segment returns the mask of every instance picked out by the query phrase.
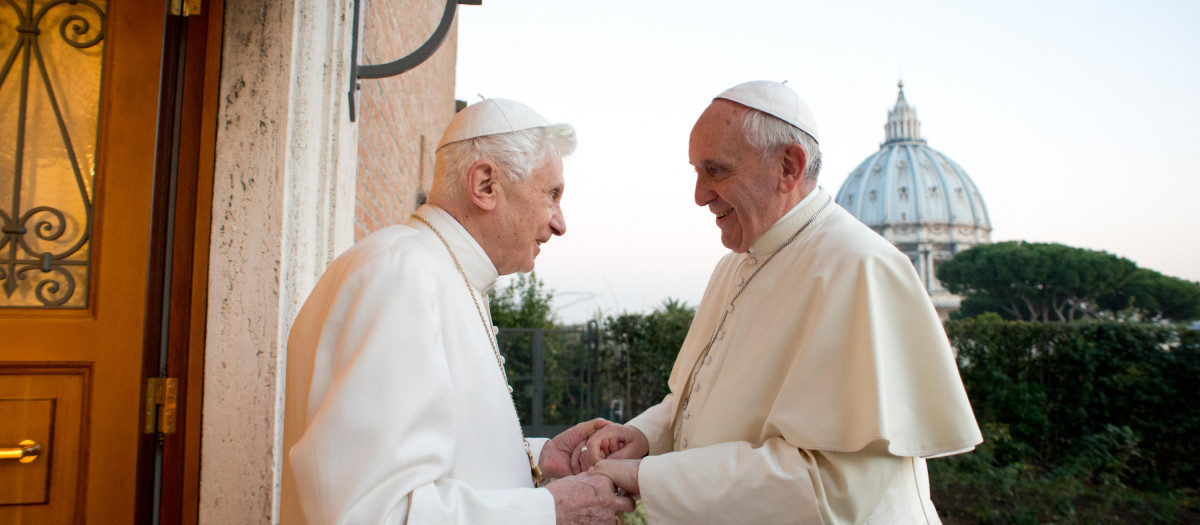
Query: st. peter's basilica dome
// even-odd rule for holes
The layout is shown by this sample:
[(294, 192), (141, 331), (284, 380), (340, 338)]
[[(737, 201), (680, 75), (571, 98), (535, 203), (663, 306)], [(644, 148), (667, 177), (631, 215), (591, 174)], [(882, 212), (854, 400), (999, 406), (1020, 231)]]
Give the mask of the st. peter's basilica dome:
[(840, 187), (836, 202), (891, 242), (910, 257), (940, 314), (944, 316), (959, 305), (959, 299), (945, 290), (935, 275), (937, 266), (957, 253), (978, 244), (990, 242), (991, 223), (982, 197), (973, 181), (961, 167), (946, 155), (928, 146), (920, 134), (920, 124), (914, 107), (908, 104), (900, 81), (898, 99), (889, 113), (885, 128), (886, 138), (879, 150), (860, 164)]

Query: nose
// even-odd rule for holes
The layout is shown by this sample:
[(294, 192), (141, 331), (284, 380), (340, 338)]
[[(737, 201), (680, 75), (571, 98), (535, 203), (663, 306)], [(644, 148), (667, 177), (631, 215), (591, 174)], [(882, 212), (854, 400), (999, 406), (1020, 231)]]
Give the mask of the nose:
[(699, 206), (706, 206), (716, 197), (708, 185), (705, 177), (701, 174), (697, 174), (697, 177), (694, 194), (695, 203)]
[(565, 217), (561, 209), (561, 206), (556, 204), (550, 220), (549, 225), (554, 235), (561, 236), (565, 234), (566, 228)]

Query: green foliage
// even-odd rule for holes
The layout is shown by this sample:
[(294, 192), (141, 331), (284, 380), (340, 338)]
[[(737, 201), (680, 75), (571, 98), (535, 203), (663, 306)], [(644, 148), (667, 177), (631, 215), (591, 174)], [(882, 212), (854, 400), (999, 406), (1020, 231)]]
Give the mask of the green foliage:
[(963, 296), (959, 309), (950, 313), (950, 319), (968, 319), (983, 315), (990, 315), (1009, 320), (1017, 320), (1017, 316), (1003, 308), (1000, 302), (991, 296), (977, 293)]
[(930, 461), (931, 480), (939, 509), (961, 519), (987, 523), (1162, 523), (1200, 519), (1195, 507), (1200, 475), (1200, 408), (1193, 383), (1200, 372), (1200, 333), (1166, 326), (1121, 322), (1049, 323), (1011, 322), (991, 314), (974, 319), (947, 322), (947, 331), (956, 350), (961, 374), (986, 441), (972, 453)]
[(983, 424), (984, 442), (972, 453), (930, 460), (929, 467), (933, 499), (946, 523), (1012, 523), (1114, 524), (1129, 523), (1194, 523), (1200, 520), (1195, 488), (1142, 490), (1124, 485), (1110, 473), (1132, 469), (1142, 459), (1137, 457), (1139, 446), (1131, 430), (1126, 427), (1109, 427), (1102, 433), (1086, 437), (1079, 453), (1066, 465), (1056, 468), (1024, 461), (1007, 461), (1000, 459), (997, 449), (1011, 446), (1013, 439), (1000, 424)]
[(1088, 305), (1101, 295), (1109, 294), (1135, 270), (1136, 266), (1130, 261), (1103, 253), (1056, 244), (1028, 243), (1015, 241), (981, 245), (957, 254), (953, 259), (939, 265), (937, 276), (950, 292), (970, 297), (986, 298), (1002, 312), (1015, 319), (1047, 321), (1067, 321), (1087, 313)]
[(537, 277), (535, 271), (528, 274), (520, 274), (503, 289), (498, 291), (494, 288), (488, 291), (490, 302), (490, 311), (494, 325), (507, 328), (554, 328), (556, 324), (556, 317), (552, 307), (553, 291), (546, 288), (544, 282)]
[(646, 525), (646, 519), (645, 510), (641, 500), (637, 500), (634, 512), (625, 514), (621, 523), (624, 525)]
[(581, 329), (538, 329), (501, 327), (498, 339), (501, 352), (506, 358), (505, 366), (520, 420), (527, 426), (533, 424), (534, 368), (534, 349), (540, 339), (542, 351), (542, 380), (541, 400), (543, 408), (541, 425), (570, 425), (596, 417), (590, 378), (594, 377), (592, 355), (588, 341), (590, 331)]
[(603, 327), (603, 341), (600, 349), (601, 399), (606, 401), (621, 400), (623, 408), (621, 415), (609, 414), (605, 415), (625, 421), (660, 402), (669, 391), (667, 383), (673, 364), (694, 317), (695, 309), (680, 301), (668, 298), (657, 310), (646, 314), (628, 313), (606, 317)]
[(947, 332), (958, 353), (961, 373), (979, 421), (1005, 424), (1016, 440), (1030, 448), (1010, 452), (1048, 464), (1062, 465), (1083, 447), (1087, 436), (1108, 434), (1111, 428), (1131, 428), (1143, 444), (1144, 461), (1122, 477), (1141, 486), (1153, 479), (1176, 485), (1200, 476), (1200, 440), (1189, 439), (1200, 431), (1200, 412), (1193, 383), (1200, 370), (1200, 345), (1183, 343), (1176, 329), (1155, 325), (1111, 322), (1061, 323), (1032, 323), (1005, 321), (992, 318), (947, 322)]
[(967, 318), (985, 311), (997, 312), (1007, 319), (1049, 322), (1103, 317), (1136, 320), (1170, 319), (1187, 320), (1200, 317), (1200, 284), (1162, 275), (1151, 270), (1138, 268), (1132, 261), (1108, 253), (1056, 244), (1011, 241), (980, 245), (962, 252), (938, 267), (937, 276), (949, 291), (964, 296), (963, 307), (954, 318)]
[(502, 329), (496, 338), (501, 352), (506, 357), (505, 370), (508, 376), (519, 418), (527, 426), (533, 424), (534, 368), (534, 348), (540, 343), (542, 350), (542, 371), (541, 400), (543, 409), (541, 425), (569, 425), (594, 417), (594, 400), (589, 392), (592, 387), (587, 378), (592, 377), (593, 358), (589, 350), (587, 330), (573, 330), (559, 327), (552, 307), (553, 293), (535, 273), (517, 275), (505, 288), (489, 290), (490, 308), (494, 324)]
[(1164, 275), (1150, 269), (1138, 269), (1116, 292), (1101, 298), (1101, 305), (1108, 310), (1120, 312), (1135, 312), (1147, 319), (1160, 318), (1178, 320), (1190, 320), (1200, 318), (1200, 285), (1189, 281)]

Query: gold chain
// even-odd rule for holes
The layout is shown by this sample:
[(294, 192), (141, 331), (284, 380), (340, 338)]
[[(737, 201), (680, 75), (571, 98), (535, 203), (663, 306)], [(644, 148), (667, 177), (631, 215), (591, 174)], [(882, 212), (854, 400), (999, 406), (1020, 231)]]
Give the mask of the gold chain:
[(674, 440), (677, 445), (681, 439), (684, 418), (681, 416), (686, 413), (689, 405), (694, 383), (720, 332), (723, 327), (728, 315), (734, 307), (735, 302), (758, 274), (774, 257), (793, 242), (802, 232), (806, 230), (832, 201), (831, 196), (797, 231), (759, 265), (746, 281), (739, 288), (726, 307), (722, 317), (699, 358), (694, 364), (686, 385), (679, 411), (675, 414), (674, 429)]
[[(503, 364), (503, 359), (500, 354), (492, 329), (484, 316), (480, 303), (466, 273), (449, 244), (439, 230), (423, 217), (415, 213), (410, 216), (420, 221), (432, 230), (448, 251), (471, 296), (484, 329), (495, 355), (500, 371), (516, 412), (515, 400), (512, 396), (513, 390), (509, 383)], [(525, 437), (518, 421), (518, 428), (529, 460), (531, 473), (535, 487), (541, 487), (543, 480), (543, 475), (539, 466), (535, 463), (530, 444)]]

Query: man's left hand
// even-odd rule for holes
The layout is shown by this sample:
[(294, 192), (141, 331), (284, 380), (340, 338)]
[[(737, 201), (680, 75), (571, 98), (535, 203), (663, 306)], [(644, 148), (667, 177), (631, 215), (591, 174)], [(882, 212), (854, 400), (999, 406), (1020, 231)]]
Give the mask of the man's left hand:
[(635, 427), (618, 424), (610, 424), (595, 432), (575, 449), (572, 455), (570, 464), (576, 473), (585, 472), (598, 462), (605, 459), (639, 459), (649, 454), (649, 443), (645, 435)]
[(546, 478), (564, 478), (572, 475), (571, 460), (573, 451), (585, 440), (598, 430), (611, 423), (606, 420), (597, 418), (590, 421), (580, 423), (563, 432), (546, 443), (541, 452), (538, 464)]

